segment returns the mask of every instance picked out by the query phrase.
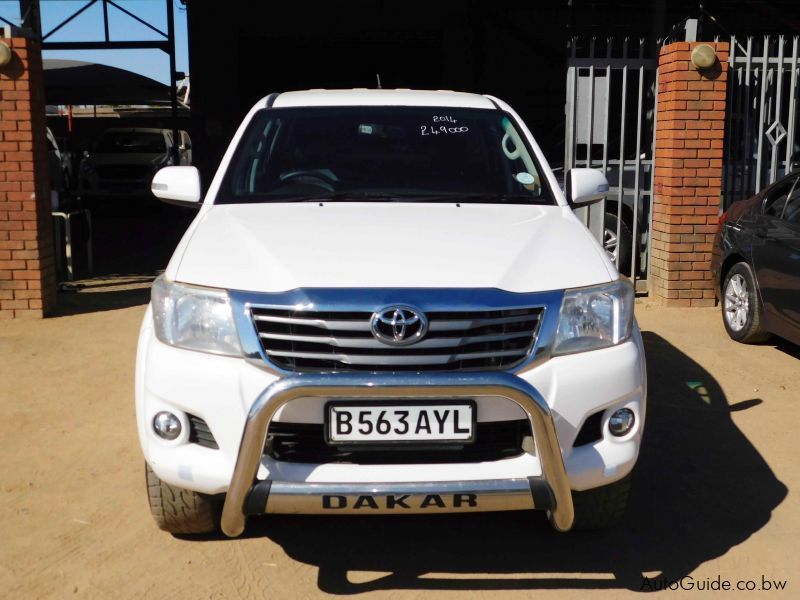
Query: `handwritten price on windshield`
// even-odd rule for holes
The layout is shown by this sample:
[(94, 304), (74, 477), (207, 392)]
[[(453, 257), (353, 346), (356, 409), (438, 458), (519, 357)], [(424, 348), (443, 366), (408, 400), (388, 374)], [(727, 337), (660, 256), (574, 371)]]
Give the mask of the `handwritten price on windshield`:
[(445, 134), (452, 134), (465, 133), (469, 131), (469, 127), (465, 126), (449, 127), (445, 125), (435, 126), (421, 125), (421, 135), (423, 136)]

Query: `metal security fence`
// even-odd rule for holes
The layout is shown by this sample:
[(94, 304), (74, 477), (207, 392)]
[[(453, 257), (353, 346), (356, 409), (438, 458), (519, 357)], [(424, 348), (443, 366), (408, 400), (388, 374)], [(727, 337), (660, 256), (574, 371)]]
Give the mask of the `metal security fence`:
[(798, 91), (800, 87), (800, 50), (797, 36), (790, 38), (765, 36), (757, 38), (748, 37), (742, 40), (732, 37), (729, 56), (730, 78), (728, 87), (725, 155), (723, 181), (724, 206), (729, 206), (731, 202), (751, 196), (800, 165), (800, 136), (798, 132)]
[(567, 75), (564, 172), (574, 167), (587, 167), (601, 170), (609, 180), (610, 190), (606, 200), (578, 213), (613, 258), (620, 271), (630, 275), (635, 281), (637, 291), (646, 292), (649, 260), (654, 157), (655, 106), (657, 93), (657, 60), (647, 56), (651, 48), (642, 40), (591, 39), (586, 43), (574, 37), (570, 42)]

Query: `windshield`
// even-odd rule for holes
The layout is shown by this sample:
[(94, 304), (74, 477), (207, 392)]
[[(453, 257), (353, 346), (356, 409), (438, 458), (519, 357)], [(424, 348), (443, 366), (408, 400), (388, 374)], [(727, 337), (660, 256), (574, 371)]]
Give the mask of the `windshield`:
[(113, 132), (106, 132), (101, 139), (97, 148), (97, 153), (135, 153), (158, 154), (166, 153), (166, 146), (164, 137), (161, 133), (153, 132), (117, 131)]
[(328, 200), (333, 201), (364, 200), (448, 202), (521, 203), (555, 204), (536, 161), (510, 116), (500, 110), (383, 106), (379, 107), (319, 107), (263, 110), (255, 116), (237, 148), (216, 202), (225, 203)]

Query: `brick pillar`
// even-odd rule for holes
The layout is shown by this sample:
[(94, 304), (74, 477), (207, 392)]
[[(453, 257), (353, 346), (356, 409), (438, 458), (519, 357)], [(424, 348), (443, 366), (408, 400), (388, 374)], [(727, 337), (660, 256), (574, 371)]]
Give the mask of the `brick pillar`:
[(720, 206), (726, 98), (728, 43), (707, 43), (716, 51), (718, 62), (708, 69), (699, 70), (691, 63), (691, 49), (701, 43), (678, 42), (662, 47), (659, 58), (656, 145), (650, 295), (668, 305), (681, 306), (714, 306), (715, 296), (710, 271), (711, 249)]
[(48, 172), (41, 50), (38, 43), (24, 38), (0, 39), (12, 49), (12, 61), (0, 70), (0, 318), (29, 317), (42, 317), (55, 306), (56, 286)]

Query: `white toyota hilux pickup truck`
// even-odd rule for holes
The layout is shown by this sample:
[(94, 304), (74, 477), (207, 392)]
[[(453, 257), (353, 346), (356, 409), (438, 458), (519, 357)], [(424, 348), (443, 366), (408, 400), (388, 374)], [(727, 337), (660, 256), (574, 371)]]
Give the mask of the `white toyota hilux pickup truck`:
[(247, 516), (277, 513), (324, 514), (406, 514), (534, 509), (544, 511), (556, 530), (609, 526), (622, 517), (645, 420), (646, 372), (641, 337), (633, 315), (634, 292), (572, 209), (604, 198), (609, 184), (596, 170), (572, 169), (563, 194), (531, 133), (510, 106), (495, 97), (464, 93), (400, 90), (319, 90), (273, 94), (254, 105), (234, 136), (203, 198), (195, 167), (167, 167), (156, 173), (151, 190), (164, 201), (200, 207), (162, 276), (156, 280), (140, 333), (135, 381), (136, 409), (151, 510), (160, 528), (177, 534), (220, 530), (230, 537), (243, 533)]

